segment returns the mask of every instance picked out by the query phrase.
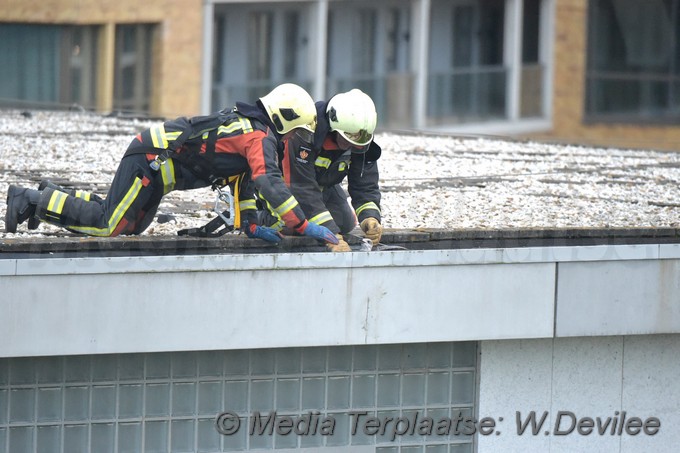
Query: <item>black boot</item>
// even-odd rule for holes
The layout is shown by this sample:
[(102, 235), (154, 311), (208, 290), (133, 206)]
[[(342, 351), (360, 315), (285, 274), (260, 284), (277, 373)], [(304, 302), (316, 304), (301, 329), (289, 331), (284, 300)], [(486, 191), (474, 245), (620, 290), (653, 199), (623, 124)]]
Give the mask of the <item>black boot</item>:
[[(60, 186), (48, 180), (42, 180), (39, 185), (38, 191), (42, 192), (45, 188), (50, 188), (64, 192), (65, 190)], [(37, 229), (40, 223), (40, 219), (34, 215), (30, 215), (27, 226), (29, 230), (33, 230)]]
[(37, 190), (23, 188), (18, 186), (10, 185), (8, 190), (7, 199), (7, 210), (5, 216), (5, 231), (8, 233), (15, 233), (18, 225), (35, 215), (36, 206), (40, 199), (41, 192)]

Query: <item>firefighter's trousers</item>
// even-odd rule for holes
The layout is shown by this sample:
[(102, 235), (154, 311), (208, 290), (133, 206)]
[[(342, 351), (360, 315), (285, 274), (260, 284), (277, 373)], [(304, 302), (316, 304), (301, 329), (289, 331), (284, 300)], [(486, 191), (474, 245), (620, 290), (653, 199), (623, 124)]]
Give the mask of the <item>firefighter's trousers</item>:
[(200, 180), (172, 159), (168, 159), (157, 172), (149, 167), (149, 158), (144, 154), (132, 154), (122, 158), (108, 192), (105, 198), (92, 197), (88, 200), (74, 195), (50, 188), (43, 191), (35, 213), (40, 220), (63, 227), (71, 231), (92, 236), (108, 237), (123, 234), (139, 234), (149, 226), (153, 219), (163, 196), (173, 190), (204, 187), (210, 184), (206, 181)]

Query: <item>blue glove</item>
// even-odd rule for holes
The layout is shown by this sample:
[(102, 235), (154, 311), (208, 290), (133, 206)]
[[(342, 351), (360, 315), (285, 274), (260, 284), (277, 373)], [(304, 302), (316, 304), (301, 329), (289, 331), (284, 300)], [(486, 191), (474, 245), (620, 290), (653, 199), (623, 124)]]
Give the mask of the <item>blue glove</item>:
[(282, 237), (279, 232), (272, 228), (260, 226), (253, 224), (246, 224), (243, 229), (245, 230), (246, 235), (250, 238), (257, 238), (273, 243), (277, 244), (282, 241)]
[(325, 241), (331, 244), (338, 244), (339, 240), (332, 231), (325, 227), (306, 221), (305, 222), (302, 227), (298, 228), (297, 231), (302, 234), (316, 239)]

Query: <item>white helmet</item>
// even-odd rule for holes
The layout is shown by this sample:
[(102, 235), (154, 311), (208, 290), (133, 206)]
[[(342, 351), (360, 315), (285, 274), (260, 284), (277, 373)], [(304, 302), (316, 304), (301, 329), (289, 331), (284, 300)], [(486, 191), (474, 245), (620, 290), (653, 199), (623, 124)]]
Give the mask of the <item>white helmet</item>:
[(372, 141), (377, 122), (377, 115), (375, 106), (370, 96), (358, 89), (353, 89), (347, 92), (338, 94), (332, 97), (328, 103), (326, 112), (329, 120), (331, 130), (335, 131), (352, 144), (361, 147), (368, 145)]
[(259, 99), (277, 130), (280, 134), (284, 134), (295, 128), (303, 128), (311, 132), (315, 132), (316, 122), (316, 110), (314, 102), (312, 98), (306, 90), (295, 84), (289, 83), (285, 83), (276, 87), (266, 95)]

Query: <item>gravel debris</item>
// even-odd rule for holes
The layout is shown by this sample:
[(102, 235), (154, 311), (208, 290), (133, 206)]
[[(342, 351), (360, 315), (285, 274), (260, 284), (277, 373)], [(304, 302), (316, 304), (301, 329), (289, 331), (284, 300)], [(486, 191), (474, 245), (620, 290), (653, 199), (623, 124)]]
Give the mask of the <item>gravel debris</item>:
[[(395, 229), (435, 228), (441, 229), (594, 228), (655, 228), (680, 226), (680, 152), (605, 148), (476, 137), (409, 135), (382, 132), (375, 135), (383, 150), (379, 165), (381, 178), (383, 226)], [(134, 135), (157, 121), (74, 112), (0, 110), (0, 238), (53, 236), (71, 233), (43, 222), (36, 231), (28, 232), (24, 223), (16, 234), (4, 233), (5, 198), (9, 183), (34, 187), (43, 179), (105, 195), (121, 157)], [(159, 208), (164, 223), (154, 222), (144, 235), (174, 235), (180, 229), (201, 226), (214, 217), (215, 193), (207, 188), (188, 191), (175, 191), (165, 197)]]

